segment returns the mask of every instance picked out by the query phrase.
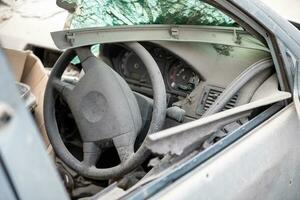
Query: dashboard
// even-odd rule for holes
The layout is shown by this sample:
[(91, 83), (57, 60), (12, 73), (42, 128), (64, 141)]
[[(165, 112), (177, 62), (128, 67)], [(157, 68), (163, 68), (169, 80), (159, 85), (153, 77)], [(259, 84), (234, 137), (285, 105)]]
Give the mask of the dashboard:
[[(180, 107), (186, 111), (186, 117), (193, 119), (200, 118), (229, 84), (243, 71), (248, 67), (259, 60), (270, 56), (269, 52), (264, 51), (257, 49), (251, 49), (222, 45), (218, 45), (207, 43), (175, 42), (151, 41), (153, 42), (140, 42), (148, 51), (152, 56), (158, 65), (164, 80), (167, 93), (167, 98), (168, 106), (175, 105)], [(153, 93), (151, 83), (146, 68), (138, 56), (120, 44), (105, 44), (100, 46), (101, 57), (128, 82), (132, 90), (145, 95), (151, 97)], [(270, 74), (266, 72), (259, 75), (245, 85), (228, 103), (225, 107), (227, 109), (249, 102), (256, 89)]]
[[(198, 86), (201, 81), (201, 75), (197, 72), (189, 65), (182, 59), (163, 48), (153, 44), (149, 43), (141, 43), (147, 49), (154, 59), (158, 65), (163, 77), (166, 86), (166, 90), (170, 97), (176, 98), (185, 97), (189, 94)], [(107, 46), (103, 45), (102, 50), (104, 56), (109, 58), (113, 68), (130, 84), (133, 90), (140, 92), (147, 95), (151, 96), (151, 82), (146, 69), (143, 63), (136, 54), (128, 50), (120, 45), (111, 45)]]

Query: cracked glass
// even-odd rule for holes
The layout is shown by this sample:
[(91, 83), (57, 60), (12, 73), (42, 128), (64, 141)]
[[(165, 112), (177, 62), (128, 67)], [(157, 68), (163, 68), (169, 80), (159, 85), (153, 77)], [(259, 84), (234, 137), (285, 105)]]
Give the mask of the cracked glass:
[(68, 3), (74, 3), (77, 5), (69, 19), (69, 27), (72, 29), (76, 28), (99, 27), (107, 26), (130, 25), (155, 24), (171, 24), (194, 25), (225, 26), (237, 26), (234, 20), (233, 20), (219, 10), (208, 4), (202, 1), (196, 0), (116, 0), (63, 0)]

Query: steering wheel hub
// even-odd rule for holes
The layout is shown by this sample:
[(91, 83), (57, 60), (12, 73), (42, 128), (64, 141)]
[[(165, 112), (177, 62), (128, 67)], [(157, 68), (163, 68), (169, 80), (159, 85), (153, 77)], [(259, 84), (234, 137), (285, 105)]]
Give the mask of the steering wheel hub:
[(106, 98), (100, 92), (94, 91), (92, 91), (83, 97), (83, 98), (80, 104), (80, 110), (83, 115), (88, 122), (93, 123), (99, 122), (105, 115), (107, 111), (107, 108), (108, 104)]

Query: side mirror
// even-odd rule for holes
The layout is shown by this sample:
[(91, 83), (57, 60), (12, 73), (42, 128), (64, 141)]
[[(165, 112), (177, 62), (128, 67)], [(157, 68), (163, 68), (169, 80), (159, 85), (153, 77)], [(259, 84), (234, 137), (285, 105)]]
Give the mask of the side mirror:
[(78, 5), (77, 4), (77, 0), (56, 0), (56, 4), (57, 6), (62, 8), (66, 10), (71, 13), (75, 12), (76, 9)]

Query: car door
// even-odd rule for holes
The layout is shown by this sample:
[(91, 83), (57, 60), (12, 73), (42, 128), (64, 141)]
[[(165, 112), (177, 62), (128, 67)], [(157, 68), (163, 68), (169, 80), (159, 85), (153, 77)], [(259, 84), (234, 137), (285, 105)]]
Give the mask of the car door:
[(68, 199), (68, 197), (56, 170), (55, 171), (54, 165), (48, 156), (37, 129), (29, 112), (26, 110), (24, 102), (22, 102), (17, 90), (15, 83), (8, 64), (0, 47), (0, 101), (0, 195), (0, 199), (52, 199)]

